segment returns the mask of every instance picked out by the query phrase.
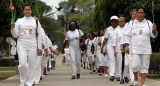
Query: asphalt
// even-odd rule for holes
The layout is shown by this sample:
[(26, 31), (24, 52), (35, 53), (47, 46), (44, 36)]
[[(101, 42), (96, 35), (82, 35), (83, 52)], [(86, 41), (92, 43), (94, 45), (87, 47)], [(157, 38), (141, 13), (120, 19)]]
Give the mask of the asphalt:
[[(130, 86), (130, 83), (126, 84), (119, 84), (119, 82), (115, 80), (116, 81), (111, 82), (108, 77), (99, 76), (97, 73), (89, 74), (89, 70), (85, 69), (81, 69), (81, 77), (80, 79), (76, 79), (74, 80), (70, 79), (71, 77), (71, 70), (70, 66), (65, 66), (67, 65), (62, 64), (62, 58), (59, 57), (58, 59), (57, 57), (56, 70), (51, 70), (48, 75), (43, 78), (43, 80), (41, 80), (39, 85), (37, 86)], [(2, 81), (0, 81), (0, 86), (19, 86), (19, 75), (15, 75), (17, 76), (14, 76)], [(149, 86), (160, 86), (160, 81), (158, 81), (150, 79), (146, 79), (146, 85)]]

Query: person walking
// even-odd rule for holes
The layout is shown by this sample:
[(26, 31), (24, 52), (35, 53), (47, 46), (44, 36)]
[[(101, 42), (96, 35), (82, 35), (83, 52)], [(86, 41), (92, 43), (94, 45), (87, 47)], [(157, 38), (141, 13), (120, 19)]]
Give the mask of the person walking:
[[(37, 53), (40, 55), (42, 54), (42, 48), (41, 43), (42, 45), (42, 39), (40, 38), (41, 32), (42, 30), (41, 25), (38, 21), (33, 18), (31, 14), (32, 14), (32, 7), (30, 3), (26, 3), (24, 6), (23, 10), (24, 16), (23, 18), (19, 18), (14, 25), (14, 21), (11, 21), (11, 25), (13, 30), (12, 35), (14, 38), (18, 38), (17, 43), (17, 48), (19, 59), (19, 65), (18, 67), (20, 75), (20, 86), (25, 86), (25, 83), (28, 86), (32, 86), (34, 83), (34, 77), (36, 70)], [(36, 40), (36, 37), (38, 37), (38, 40)]]
[[(151, 47), (151, 42), (150, 37), (155, 38), (158, 34), (158, 32), (156, 30), (156, 25), (154, 24), (152, 24), (152, 22), (146, 19), (145, 20), (146, 11), (143, 7), (140, 7), (136, 8), (137, 13), (137, 17), (134, 22), (133, 25), (129, 25), (128, 28), (129, 30), (125, 32), (125, 39), (126, 37), (125, 44), (127, 52), (127, 53), (131, 53), (128, 51), (131, 50), (132, 60), (132, 67), (134, 74), (134, 81), (131, 86), (138, 86), (138, 74), (140, 71), (141, 75), (140, 75), (141, 77), (141, 85), (139, 86), (147, 86), (143, 83), (145, 83), (145, 80), (148, 72), (150, 60), (150, 56), (152, 52)], [(131, 47), (129, 50), (129, 46)], [(131, 40), (131, 42), (128, 41)], [(132, 39), (129, 39), (130, 38)]]
[[(64, 46), (69, 45), (69, 52), (71, 60), (71, 63), (72, 75), (71, 79), (75, 79), (77, 75), (77, 79), (80, 79), (80, 64), (81, 54), (80, 43), (80, 39), (83, 34), (83, 33), (78, 26), (79, 25), (75, 22), (73, 21), (69, 23), (69, 30), (66, 34), (66, 38), (64, 44)], [(64, 49), (63, 50), (64, 52)]]

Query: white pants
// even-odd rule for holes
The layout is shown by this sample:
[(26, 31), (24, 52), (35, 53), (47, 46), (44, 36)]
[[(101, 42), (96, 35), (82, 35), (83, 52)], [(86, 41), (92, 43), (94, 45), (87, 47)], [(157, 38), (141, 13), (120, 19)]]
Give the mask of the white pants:
[(51, 65), (51, 55), (49, 55), (49, 68), (53, 67)]
[(86, 62), (87, 59), (85, 58), (87, 58), (85, 53), (82, 58), (82, 62)]
[(101, 66), (103, 65), (102, 60), (101, 53), (102, 52), (98, 51), (97, 50), (96, 57), (98, 60), (97, 64), (98, 62), (98, 64), (96, 65)]
[(45, 66), (45, 58), (46, 58), (43, 54), (42, 58), (41, 69), (41, 76), (43, 76), (43, 74)]
[(70, 60), (69, 54), (65, 54), (66, 61), (66, 65), (69, 64), (69, 60)]
[(102, 53), (101, 55), (102, 61), (102, 66), (108, 66), (108, 56), (106, 54), (105, 57)]
[[(120, 68), (116, 69), (120, 72), (118, 72), (120, 76), (121, 74), (120, 78), (121, 77), (122, 79), (122, 73), (121, 75), (122, 72), (122, 53), (120, 52), (118, 52), (117, 55), (118, 67)], [(124, 63), (124, 65), (123, 78), (126, 77), (127, 77), (128, 70), (129, 64), (128, 65), (129, 61), (128, 63), (128, 58), (125, 54)]]
[(47, 68), (48, 63), (49, 59), (49, 56), (45, 56), (44, 59), (45, 57), (44, 61), (45, 60), (44, 64), (44, 68)]
[(132, 59), (131, 54), (126, 54), (125, 58), (126, 57), (127, 57), (129, 62), (128, 61), (129, 65), (129, 75), (131, 80), (131, 84), (134, 80), (134, 76), (132, 68)]
[(92, 55), (88, 56), (89, 65), (90, 64), (91, 64), (95, 62), (94, 55)]
[(150, 54), (132, 54), (132, 66), (133, 72), (137, 72), (140, 71), (140, 73), (148, 73), (149, 66), (150, 60)]
[(57, 56), (53, 56), (53, 58), (51, 58), (51, 61), (56, 61)]
[(109, 62), (108, 60), (109, 64), (109, 75), (111, 76), (115, 76), (115, 67), (116, 65), (114, 53), (113, 46), (107, 45), (107, 50), (108, 58)]
[(36, 68), (35, 81), (37, 84), (40, 80), (41, 74), (41, 68), (42, 60), (42, 56), (37, 56), (37, 61)]
[(70, 52), (69, 50), (70, 53), (71, 63), (72, 75), (76, 76), (76, 74), (80, 74), (80, 64), (81, 54), (80, 49), (78, 49), (76, 50), (71, 47), (69, 47)]
[(32, 86), (34, 82), (34, 77), (35, 73), (37, 58), (37, 49), (36, 45), (35, 47), (20, 45), (17, 46), (17, 47), (19, 59), (19, 65), (18, 67), (20, 75), (20, 82), (23, 83), (24, 83), (29, 86)]

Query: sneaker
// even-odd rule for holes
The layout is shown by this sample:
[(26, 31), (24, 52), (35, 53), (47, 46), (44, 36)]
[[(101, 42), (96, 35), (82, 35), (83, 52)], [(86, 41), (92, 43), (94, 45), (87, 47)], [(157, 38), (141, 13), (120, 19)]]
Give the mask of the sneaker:
[(120, 77), (116, 77), (116, 80), (119, 81), (120, 81)]
[(99, 73), (100, 76), (102, 76), (102, 73)]
[(129, 81), (128, 77), (124, 77), (125, 82), (128, 83), (129, 83)]
[(75, 79), (77, 77), (73, 76), (72, 75), (71, 79)]
[(110, 81), (114, 81), (115, 77), (113, 76), (111, 76), (110, 79)]
[(104, 77), (108, 77), (108, 74), (105, 74)]
[(124, 79), (121, 79), (120, 82), (120, 84), (124, 84)]
[(143, 86), (148, 86), (144, 84)]
[(135, 81), (132, 83), (133, 84), (129, 86), (139, 86), (139, 85), (138, 81)]
[(80, 74), (77, 74), (77, 79), (80, 79)]

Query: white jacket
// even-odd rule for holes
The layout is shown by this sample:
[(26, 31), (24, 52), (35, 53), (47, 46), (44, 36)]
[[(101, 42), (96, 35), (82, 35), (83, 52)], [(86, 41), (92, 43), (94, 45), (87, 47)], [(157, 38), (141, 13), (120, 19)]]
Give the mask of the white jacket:
[[(36, 24), (36, 20), (32, 17), (25, 17), (24, 15), (24, 17), (17, 20), (15, 24), (15, 28), (12, 29), (14, 29), (12, 33), (12, 35), (14, 38), (18, 38), (17, 43), (17, 45), (32, 46), (37, 46), (36, 37), (36, 26), (37, 28)], [(42, 49), (41, 43), (42, 45), (42, 39), (40, 38), (41, 36), (42, 28), (39, 22), (38, 23), (38, 48), (41, 49)]]
[[(128, 25), (127, 27), (128, 31), (125, 32), (125, 39), (127, 39), (123, 42), (131, 44), (131, 49), (132, 53), (137, 54), (151, 54), (152, 52), (151, 48), (150, 37), (154, 38), (158, 35), (155, 36), (152, 32), (153, 25), (151, 21), (144, 19), (144, 20), (140, 22), (137, 20), (134, 21), (133, 25)], [(131, 39), (131, 40), (129, 39), (130, 37)], [(131, 42), (128, 41), (130, 40)]]

